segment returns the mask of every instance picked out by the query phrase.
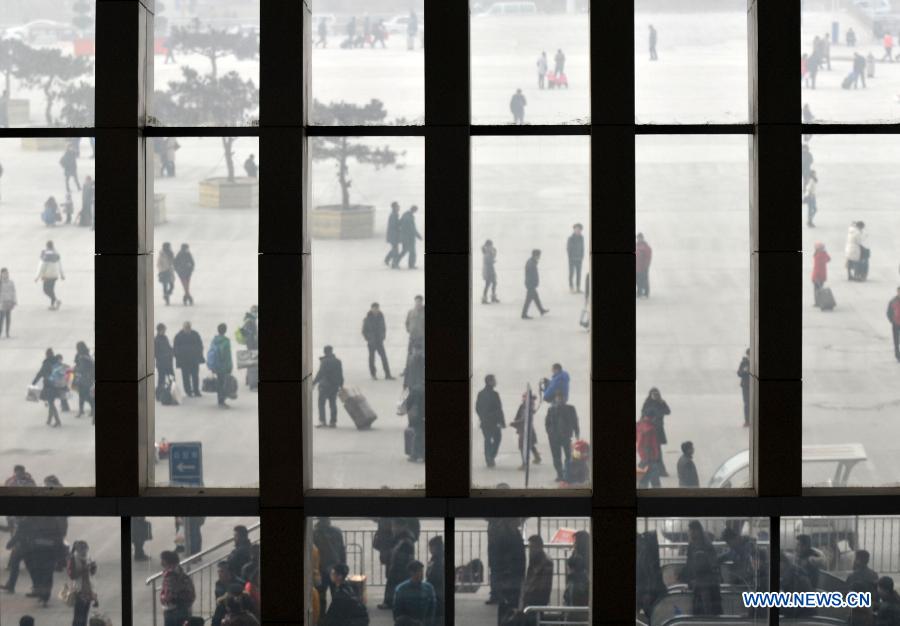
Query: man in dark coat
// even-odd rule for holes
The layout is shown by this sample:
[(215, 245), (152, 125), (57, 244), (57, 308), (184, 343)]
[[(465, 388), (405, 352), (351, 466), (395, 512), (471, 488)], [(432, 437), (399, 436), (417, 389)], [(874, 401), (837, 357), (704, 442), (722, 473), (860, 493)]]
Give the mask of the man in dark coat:
[(386, 335), (386, 326), (383, 314), (380, 310), (379, 303), (374, 302), (363, 321), (362, 334), (367, 344), (368, 350), (368, 363), (371, 376), (373, 380), (377, 380), (375, 361), (376, 352), (380, 357), (386, 380), (393, 380), (384, 347), (384, 343)]
[(577, 293), (581, 293), (581, 273), (584, 254), (584, 238), (582, 234), (583, 226), (581, 223), (576, 223), (573, 227), (573, 232), (567, 240), (567, 252), (569, 267), (568, 279), (570, 291)]
[(566, 403), (563, 393), (560, 389), (554, 397), (554, 403), (548, 410), (545, 421), (545, 426), (548, 437), (554, 467), (557, 474), (555, 481), (566, 481), (566, 468), (571, 459), (571, 446), (573, 434), (577, 439), (580, 435), (577, 413), (574, 407)]
[[(343, 387), (344, 382), (341, 361), (334, 356), (332, 346), (328, 345), (323, 348), (324, 356), (320, 357), (320, 364), (319, 369), (313, 381), (313, 385), (319, 384), (318, 406), (319, 424), (315, 427), (320, 428), (328, 426), (336, 428), (337, 408), (336, 399), (338, 391)], [(325, 413), (326, 401), (330, 406), (330, 424), (326, 424)]]
[(892, 327), (892, 333), (895, 357), (897, 361), (900, 361), (900, 287), (898, 287), (896, 296), (889, 301), (886, 314), (889, 321)]
[(679, 483), (679, 487), (684, 487), (691, 488), (700, 486), (696, 467), (693, 461), (694, 447), (692, 441), (686, 441), (681, 444), (682, 455), (679, 459), (677, 465), (677, 472)]
[(849, 588), (853, 589), (854, 585), (860, 586), (866, 591), (870, 592), (874, 599), (877, 595), (876, 585), (879, 579), (878, 574), (869, 567), (870, 553), (865, 550), (857, 550), (854, 559), (852, 567), (852, 571), (846, 580)]
[(174, 338), (173, 345), (176, 368), (181, 368), (184, 391), (187, 396), (201, 397), (199, 379), (199, 365), (205, 362), (202, 339), (197, 331), (193, 330), (190, 322), (185, 322), (182, 328)]
[(69, 181), (70, 178), (74, 180), (77, 190), (81, 191), (81, 185), (78, 179), (77, 168), (77, 160), (78, 154), (74, 144), (69, 143), (64, 153), (59, 162), (64, 171), (66, 192), (70, 192)]
[(385, 237), (386, 241), (391, 247), (384, 259), (384, 264), (389, 266), (399, 261), (400, 225), (400, 205), (395, 201), (391, 203), (391, 212), (388, 218)]
[(332, 602), (327, 611), (322, 608), (322, 626), (368, 626), (369, 622), (368, 614), (364, 604), (358, 597), (353, 587), (345, 582), (350, 569), (344, 564), (336, 564), (331, 569), (329, 574), (332, 593)]
[(502, 438), (502, 429), (506, 426), (500, 397), (496, 390), (496, 378), (490, 374), (485, 377), (485, 386), (477, 395), (475, 410), (480, 422), (480, 427), (484, 437), (484, 451), (487, 467), (494, 467), (496, 458)]
[(166, 326), (161, 323), (156, 326), (157, 334), (154, 340), (154, 349), (157, 372), (157, 391), (161, 390), (165, 388), (169, 377), (174, 377), (173, 359), (174, 355), (173, 349), (166, 334)]
[(249, 178), (258, 178), (258, 166), (255, 160), (254, 154), (250, 154), (244, 163), (245, 172)]
[[(226, 560), (232, 573), (236, 577), (240, 577), (243, 567), (252, 560), (252, 543), (249, 538), (249, 531), (246, 526), (240, 525), (234, 527), (233, 534), (234, 548), (226, 558)], [(205, 521), (205, 517), (200, 519)]]
[(544, 315), (550, 311), (544, 308), (541, 303), (537, 290), (539, 283), (538, 263), (541, 256), (541, 251), (535, 248), (525, 266), (525, 277), (526, 297), (521, 316), (524, 319), (531, 319), (528, 313), (531, 303), (535, 303), (541, 315)]
[(749, 427), (750, 405), (750, 378), (751, 376), (749, 355), (751, 350), (747, 349), (745, 354), (742, 358), (737, 371), (737, 375), (740, 379), (740, 384), (742, 392), (744, 421), (744, 427)]
[(415, 539), (412, 532), (403, 519), (397, 518), (393, 522), (394, 545), (392, 549), (387, 571), (387, 575), (384, 602), (377, 607), (381, 609), (393, 608), (395, 590), (397, 586), (408, 578), (408, 565), (415, 560)]
[(422, 236), (417, 229), (415, 222), (415, 214), (418, 210), (417, 205), (412, 205), (409, 210), (404, 213), (399, 221), (399, 237), (402, 247), (400, 253), (394, 257), (394, 261), (392, 267), (397, 268), (404, 256), (408, 254), (408, 269), (416, 269), (416, 240), (422, 240)]
[(151, 539), (151, 523), (146, 521), (146, 517), (131, 517), (131, 540), (134, 547), (134, 561), (148, 561), (149, 557), (144, 550), (144, 544)]
[(317, 548), (319, 556), (320, 582), (318, 589), (320, 601), (320, 614), (324, 614), (327, 607), (327, 591), (332, 585), (331, 572), (333, 567), (337, 565), (346, 565), (347, 561), (346, 549), (342, 531), (338, 528), (332, 525), (329, 517), (319, 517), (313, 529), (313, 544)]
[[(377, 529), (373, 537), (372, 546), (379, 554), (379, 560), (385, 569), (385, 581), (389, 573), (391, 556), (398, 539), (395, 533), (399, 533), (403, 528), (407, 529), (412, 533), (414, 542), (418, 542), (420, 531), (420, 522), (418, 518), (396, 518), (385, 517), (377, 519)], [(384, 595), (387, 600), (387, 587)]]
[(86, 176), (82, 188), (82, 206), (79, 218), (78, 225), (83, 227), (92, 226), (93, 222), (94, 193), (95, 185), (91, 176)]
[(543, 550), (544, 543), (540, 535), (533, 535), (528, 538), (528, 566), (524, 586), (522, 603), (523, 607), (532, 606), (549, 606), (553, 580), (553, 562)]
[(518, 609), (520, 595), (526, 570), (526, 559), (525, 550), (520, 533), (518, 518), (502, 518), (499, 522), (495, 539), (495, 553), (491, 562), (491, 569), (495, 576), (495, 591), (498, 603), (498, 624), (503, 624), (505, 620)]
[(524, 124), (525, 107), (527, 104), (526, 98), (523, 94), (521, 89), (517, 89), (515, 93), (511, 98), (510, 103), (510, 110), (514, 117), (514, 124), (519, 125)]
[(900, 626), (900, 597), (894, 589), (894, 582), (892, 578), (884, 576), (878, 580), (877, 587), (878, 604), (876, 618), (876, 626)]

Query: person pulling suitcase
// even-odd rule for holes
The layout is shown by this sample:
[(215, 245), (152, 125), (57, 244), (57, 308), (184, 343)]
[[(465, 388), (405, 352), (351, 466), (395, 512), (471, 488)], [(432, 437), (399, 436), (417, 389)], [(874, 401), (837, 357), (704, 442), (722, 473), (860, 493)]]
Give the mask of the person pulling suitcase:
[[(318, 407), (319, 423), (316, 428), (330, 427), (335, 429), (337, 418), (337, 394), (343, 387), (344, 381), (341, 361), (334, 355), (332, 346), (326, 345), (323, 349), (323, 355), (320, 359), (320, 366), (312, 384), (319, 385)], [(329, 403), (330, 413), (330, 423), (326, 423), (325, 414), (325, 404)]]

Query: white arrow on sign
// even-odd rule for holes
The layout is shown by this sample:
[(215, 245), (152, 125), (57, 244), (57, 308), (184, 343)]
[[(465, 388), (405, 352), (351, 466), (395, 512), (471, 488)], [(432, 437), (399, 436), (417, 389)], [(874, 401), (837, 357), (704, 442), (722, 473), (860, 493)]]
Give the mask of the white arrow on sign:
[(175, 468), (180, 472), (184, 472), (186, 469), (191, 470), (197, 469), (195, 465), (186, 465), (183, 463), (178, 463)]

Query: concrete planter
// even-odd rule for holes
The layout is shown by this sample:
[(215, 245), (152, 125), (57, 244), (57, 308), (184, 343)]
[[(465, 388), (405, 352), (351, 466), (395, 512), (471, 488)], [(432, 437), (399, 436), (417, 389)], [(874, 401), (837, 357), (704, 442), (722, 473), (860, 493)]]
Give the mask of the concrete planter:
[(346, 210), (340, 205), (325, 205), (315, 207), (311, 215), (310, 229), (313, 237), (324, 239), (360, 239), (373, 237), (375, 213), (374, 205), (352, 205)]
[(201, 206), (213, 208), (258, 208), (258, 182), (256, 178), (242, 177), (235, 177), (234, 182), (229, 182), (226, 177), (217, 177), (201, 181), (199, 185), (199, 202)]
[(47, 151), (56, 151), (61, 152), (65, 150), (70, 140), (69, 138), (55, 137), (23, 137), (21, 141), (22, 148), (26, 150)]
[(165, 199), (165, 194), (154, 193), (153, 212), (153, 225), (155, 226), (167, 223), (167, 215)]
[(6, 102), (7, 110), (8, 127), (15, 127), (28, 126), (30, 123), (30, 100), (26, 99), (19, 99), (11, 98)]

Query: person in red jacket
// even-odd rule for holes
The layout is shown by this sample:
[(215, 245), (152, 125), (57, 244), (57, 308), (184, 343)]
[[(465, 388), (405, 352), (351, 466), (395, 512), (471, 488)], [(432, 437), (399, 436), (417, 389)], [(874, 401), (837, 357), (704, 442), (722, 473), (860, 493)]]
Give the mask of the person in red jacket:
[(819, 291), (827, 280), (827, 264), (831, 259), (825, 248), (824, 244), (820, 242), (816, 242), (814, 247), (813, 262), (813, 268), (811, 277), (814, 287), (814, 306), (818, 306), (818, 295)]
[(895, 357), (900, 363), (900, 287), (898, 287), (896, 296), (890, 300), (887, 309), (887, 317), (892, 326), (892, 331)]
[(646, 242), (642, 233), (638, 233), (636, 237), (635, 256), (636, 254), (636, 275), (637, 297), (649, 297), (649, 280), (648, 276), (652, 253), (652, 249)]
[(660, 445), (658, 440), (656, 427), (651, 416), (643, 415), (637, 425), (636, 429), (637, 451), (640, 459), (639, 467), (646, 470), (638, 485), (639, 488), (645, 488), (649, 485), (658, 489), (661, 485), (659, 478), (660, 454)]

